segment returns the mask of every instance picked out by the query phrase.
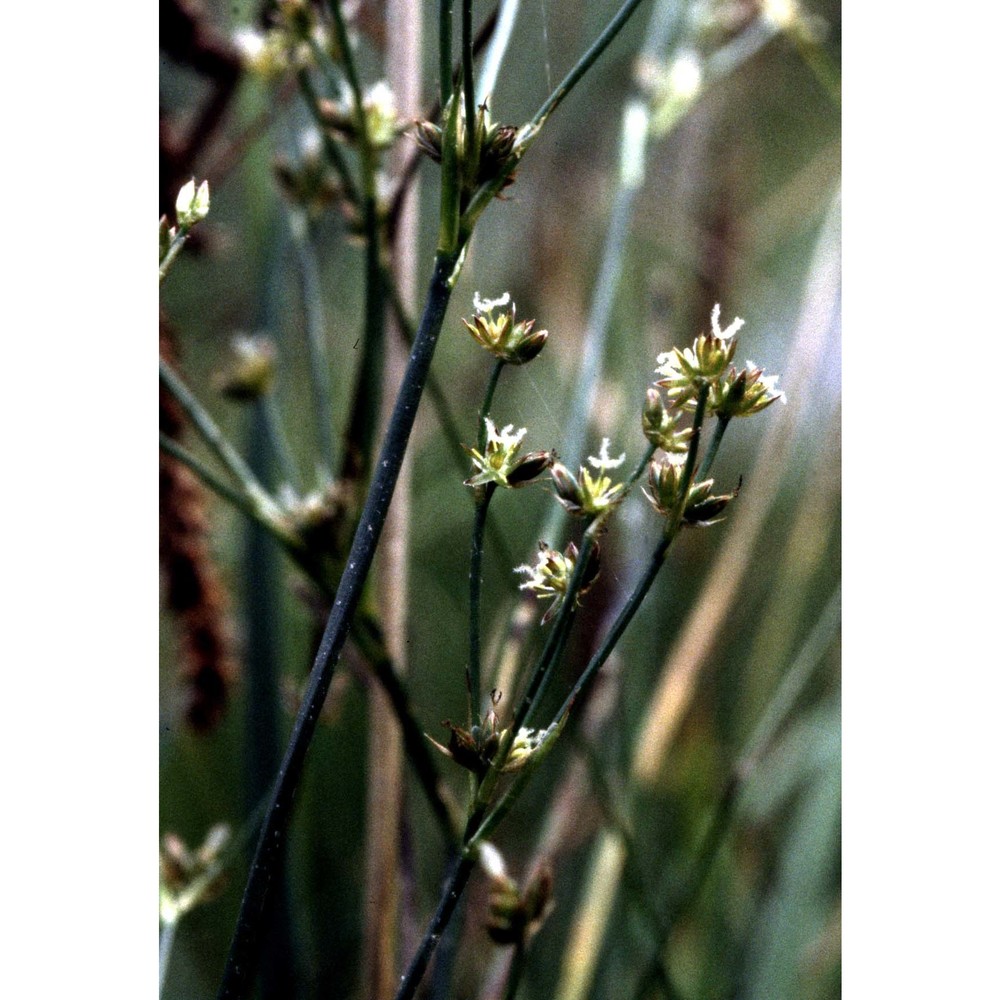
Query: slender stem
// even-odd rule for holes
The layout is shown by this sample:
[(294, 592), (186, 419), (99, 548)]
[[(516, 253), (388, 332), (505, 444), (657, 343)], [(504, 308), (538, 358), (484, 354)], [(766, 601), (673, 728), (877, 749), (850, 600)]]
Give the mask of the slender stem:
[(451, 96), (452, 82), (452, 18), (453, 0), (439, 0), (439, 70), (440, 92), (440, 108), (444, 108)]
[(515, 1000), (520, 982), (526, 965), (527, 950), (523, 942), (518, 941), (515, 945), (503, 994), (503, 1000)]
[(485, 392), (479, 415), (477, 443), (480, 454), (485, 454), (487, 438), (486, 418), (489, 414), (500, 375), (505, 365), (503, 359), (497, 359), (493, 367)]
[(301, 280), (310, 376), (320, 460), (325, 474), (332, 482), (334, 463), (333, 407), (330, 389), (330, 366), (327, 352), (326, 329), (318, 265), (311, 243), (307, 218), (303, 212), (294, 211), (289, 215), (289, 225), (298, 260)]
[(246, 495), (228, 484), (219, 477), (191, 452), (178, 442), (161, 431), (159, 437), (160, 446), (163, 451), (183, 464), (199, 478), (203, 484), (242, 513), (249, 518), (270, 528), (272, 523)]
[(509, 175), (515, 170), (520, 159), (534, 141), (547, 120), (613, 40), (643, 0), (626, 0), (613, 19), (539, 109), (529, 123), (520, 130), (516, 149), (517, 155), (511, 156), (505, 166), (490, 183), (482, 186), (472, 198), (462, 220), (462, 231), (466, 234), (470, 233), (478, 217), (500, 190)]
[(668, 521), (667, 530), (652, 554), (642, 577), (616, 618), (608, 633), (567, 696), (555, 718), (559, 719), (570, 710), (574, 702), (606, 660), (631, 621), (652, 585), (663, 564), (667, 551), (680, 529), (689, 486), (697, 456), (698, 447), (708, 394), (708, 387), (704, 386), (699, 393), (687, 459), (679, 490), (678, 502)]
[(177, 927), (177, 920), (172, 920), (164, 923), (159, 937), (159, 996), (162, 997), (165, 984), (167, 971), (175, 939)]
[[(431, 372), (428, 376), (426, 392), (458, 469), (464, 473), (468, 464), (468, 456), (462, 445), (462, 433), (438, 378)], [(413, 323), (400, 299), (398, 290), (390, 275), (384, 273), (384, 285), (388, 292), (393, 313), (407, 344), (412, 346), (414, 335)], [(497, 549), (497, 555), (501, 564), (511, 566), (514, 562), (514, 558), (496, 519), (487, 522), (487, 529), (491, 542)], [(481, 454), (485, 443), (479, 441)]]
[(591, 46), (537, 111), (530, 124), (536, 128), (540, 127), (571, 91), (620, 31), (643, 0), (626, 0), (618, 12)]
[(472, 35), (472, 0), (462, 0), (462, 53), (463, 93), (465, 109), (465, 118), (467, 162), (474, 164), (479, 161), (475, 147), (477, 130), (473, 70)]
[(496, 489), (496, 483), (488, 483), (476, 492), (475, 511), (472, 536), (470, 564), (470, 596), (469, 635), (470, 643), (467, 682), (469, 697), (469, 717), (470, 725), (478, 724), (481, 707), (481, 601), (483, 544), (488, 508)]
[(175, 371), (164, 359), (160, 358), (160, 380), (174, 397), (211, 450), (230, 473), (239, 483), (247, 497), (256, 504), (265, 516), (280, 517), (280, 511), (273, 500), (209, 414)]
[(288, 441), (283, 428), (273, 392), (269, 392), (259, 401), (262, 409), (264, 426), (273, 451), (286, 481), (294, 487), (300, 486), (301, 482), (292, 457)]
[(501, 0), (496, 33), (488, 49), (480, 77), (476, 95), (477, 104), (482, 104), (490, 98), (493, 92), (500, 67), (507, 51), (519, 10), (519, 0)]
[(592, 519), (584, 533), (572, 575), (553, 629), (536, 664), (528, 686), (515, 714), (512, 730), (515, 734), (526, 724), (546, 683), (546, 677), (563, 646), (575, 609), (576, 601), (596, 539), (596, 532), (599, 528), (599, 519)]
[(248, 879), (219, 994), (220, 1000), (245, 998), (252, 981), (256, 943), (264, 918), (268, 889), (276, 865), (284, 850), (294, 795), (300, 781), (306, 754), (337, 662), (344, 645), (380, 537), (451, 294), (451, 281), (458, 254), (437, 254), (430, 284), (425, 310), (362, 513), (324, 634), (317, 652), (307, 688), (275, 786)]
[(186, 242), (189, 229), (189, 227), (180, 227), (172, 240), (167, 252), (159, 265), (159, 282), (161, 285)]
[(444, 886), (437, 910), (416, 954), (402, 979), (395, 1000), (412, 1000), (429, 962), (467, 884), (475, 864), (475, 857), (462, 854), (457, 858)]
[(699, 465), (695, 480), (701, 482), (707, 477), (715, 458), (725, 432), (731, 418), (720, 415), (716, 421), (711, 440)]
[(368, 475), (380, 410), (384, 351), (386, 314), (382, 282), (381, 237), (377, 214), (377, 165), (364, 106), (364, 97), (341, 7), (341, 0), (329, 0), (338, 45), (341, 51), (344, 68), (353, 97), (363, 192), (362, 211), (365, 240), (365, 310), (363, 351), (356, 379), (355, 393), (347, 435), (347, 448), (342, 473), (345, 478), (363, 480)]
[(657, 449), (656, 443), (649, 443), (646, 451), (627, 481), (626, 492), (630, 492), (636, 483), (648, 466)]

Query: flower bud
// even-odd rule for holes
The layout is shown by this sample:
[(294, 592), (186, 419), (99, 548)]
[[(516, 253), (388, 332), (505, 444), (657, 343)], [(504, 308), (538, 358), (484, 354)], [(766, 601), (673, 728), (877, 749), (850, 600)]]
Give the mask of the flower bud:
[(196, 191), (193, 177), (179, 191), (175, 205), (176, 209), (178, 225), (184, 228), (190, 228), (195, 224), (208, 216), (210, 201), (208, 180), (203, 181)]
[(275, 350), (273, 342), (265, 336), (243, 336), (234, 337), (231, 343), (232, 358), (228, 368), (217, 377), (217, 386), (222, 395), (234, 401), (249, 402), (263, 397), (271, 390), (275, 369)]

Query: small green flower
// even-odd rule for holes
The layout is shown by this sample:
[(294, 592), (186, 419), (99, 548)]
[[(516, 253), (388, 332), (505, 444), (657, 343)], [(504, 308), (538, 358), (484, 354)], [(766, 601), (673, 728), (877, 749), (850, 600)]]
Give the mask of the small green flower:
[[(665, 462), (651, 462), (648, 474), (649, 490), (642, 490), (659, 514), (670, 518), (679, 503), (684, 470), (684, 460), (675, 460), (669, 455)], [(711, 491), (715, 480), (709, 479), (688, 487), (681, 523), (694, 527), (706, 527), (717, 522), (724, 508), (738, 495), (739, 487), (731, 494), (712, 496)]]
[[(402, 130), (396, 113), (395, 96), (386, 81), (378, 81), (367, 90), (362, 99), (362, 105), (366, 121), (369, 141), (373, 149), (382, 150), (390, 147)], [(350, 142), (357, 142), (357, 122), (353, 94), (346, 93), (340, 100), (321, 99), (319, 107), (323, 122), (336, 134)]]
[[(515, 568), (515, 572), (526, 574), (531, 578), (521, 584), (519, 589), (532, 591), (541, 599), (553, 598), (553, 602), (542, 619), (541, 625), (547, 624), (563, 604), (576, 564), (579, 553), (577, 546), (571, 541), (563, 554), (541, 541), (535, 566), (523, 565)], [(599, 574), (599, 549), (595, 544), (577, 595), (577, 601), (593, 585)]]
[(734, 336), (745, 322), (737, 317), (726, 329), (722, 330), (719, 323), (720, 306), (716, 304), (711, 315), (712, 333), (699, 335), (690, 348), (675, 348), (658, 356), (659, 367), (655, 371), (665, 377), (654, 384), (666, 388), (668, 397), (675, 406), (689, 410), (693, 409), (700, 389), (703, 385), (716, 383), (724, 374), (732, 361), (736, 346)]
[(676, 454), (687, 454), (689, 440), (693, 432), (693, 428), (677, 429), (682, 416), (682, 411), (676, 409), (671, 413), (664, 407), (661, 395), (655, 388), (650, 388), (647, 392), (642, 418), (643, 431), (646, 438), (660, 449), (666, 452)]
[(477, 472), (463, 483), (474, 488), (492, 483), (505, 488), (519, 488), (527, 485), (552, 464), (553, 458), (551, 452), (537, 451), (518, 457), (521, 443), (526, 433), (526, 427), (514, 432), (513, 425), (508, 425), (498, 432), (492, 420), (485, 417), (487, 439), (484, 455), (475, 449), (463, 445), (464, 450), (469, 454)]
[(597, 472), (596, 476), (585, 467), (581, 467), (579, 478), (573, 475), (564, 464), (556, 462), (551, 471), (558, 501), (569, 513), (581, 516), (597, 516), (606, 514), (625, 498), (625, 483), (614, 483), (604, 472), (622, 465), (626, 457), (625, 452), (615, 459), (610, 458), (608, 452), (610, 441), (604, 437), (598, 457), (588, 456), (588, 462)]
[(787, 402), (785, 393), (776, 389), (776, 384), (779, 376), (763, 376), (763, 369), (756, 366), (752, 361), (748, 361), (745, 369), (737, 373), (735, 368), (712, 389), (709, 405), (718, 416), (728, 418), (749, 416), (761, 411), (774, 402), (780, 399), (783, 404)]
[[(494, 300), (482, 300), (478, 292), (473, 296), (476, 314), (471, 322), (463, 318), (463, 323), (477, 342), (497, 358), (509, 364), (520, 365), (528, 362), (538, 355), (544, 346), (548, 337), (548, 330), (532, 331), (536, 320), (516, 321), (516, 305), (511, 302), (509, 292)], [(493, 311), (510, 303), (510, 310), (494, 316)]]

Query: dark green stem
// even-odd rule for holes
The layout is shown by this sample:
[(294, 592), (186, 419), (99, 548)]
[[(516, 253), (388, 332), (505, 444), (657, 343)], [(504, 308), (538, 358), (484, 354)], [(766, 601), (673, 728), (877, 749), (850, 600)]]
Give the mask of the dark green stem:
[(485, 391), (482, 405), (480, 410), (477, 439), (477, 444), (480, 454), (484, 456), (487, 440), (486, 418), (489, 414), (500, 375), (505, 365), (503, 359), (498, 359), (494, 365)]
[(554, 625), (535, 667), (527, 689), (523, 695), (512, 724), (512, 730), (515, 735), (528, 721), (547, 682), (547, 676), (563, 647), (575, 612), (576, 601), (595, 542), (596, 533), (599, 529), (599, 519), (593, 519), (584, 533), (572, 576)]
[(649, 443), (646, 451), (640, 462), (630, 476), (627, 482), (626, 489), (626, 493), (630, 492), (636, 483), (648, 466), (657, 449), (656, 443)]
[(700, 464), (695, 478), (696, 482), (704, 481), (708, 475), (731, 417), (719, 416), (716, 421), (710, 443), (706, 449), (705, 454)]
[(559, 719), (570, 710), (574, 702), (606, 660), (621, 638), (652, 585), (663, 564), (667, 551), (681, 527), (685, 503), (695, 464), (708, 393), (707, 385), (700, 390), (694, 418), (694, 424), (687, 457), (679, 491), (679, 500), (669, 519), (667, 530), (652, 554), (642, 577), (623, 607), (605, 638), (574, 685), (555, 718)]
[(483, 544), (489, 504), (496, 490), (496, 483), (488, 483), (476, 491), (475, 512), (472, 536), (470, 564), (470, 603), (469, 634), (470, 642), (467, 681), (469, 696), (469, 725), (478, 725), (481, 708), (481, 601)]
[(463, 855), (458, 857), (446, 881), (437, 909), (418, 950), (401, 982), (395, 1000), (412, 1000), (437, 945), (450, 920), (474, 868), (476, 858)]
[(462, 54), (463, 92), (465, 111), (466, 147), (467, 163), (474, 164), (479, 161), (475, 148), (477, 130), (473, 73), (472, 0), (462, 0)]
[(442, 110), (447, 104), (452, 92), (452, 18), (453, 0), (439, 0), (439, 72), (440, 106)]
[(241, 1000), (246, 997), (252, 982), (257, 941), (264, 918), (268, 891), (275, 867), (284, 851), (294, 795), (302, 775), (305, 759), (329, 685), (372, 563), (397, 480), (451, 294), (451, 280), (458, 253), (437, 255), (420, 327), (390, 422), (327, 625), (318, 649), (305, 695), (276, 781), (250, 873), (219, 993), (220, 1000)]
[(643, 0), (627, 0), (606, 28), (540, 108), (529, 124), (520, 130), (516, 152), (488, 184), (484, 184), (473, 197), (461, 220), (461, 233), (466, 237), (470, 234), (478, 218), (501, 189), (507, 178), (514, 172), (520, 159), (535, 139), (546, 121), (616, 36)]
[(515, 1000), (526, 963), (527, 950), (523, 942), (519, 942), (514, 945), (514, 949), (503, 994), (503, 1000)]
[(365, 242), (365, 311), (363, 349), (356, 379), (355, 392), (347, 434), (347, 447), (342, 470), (345, 479), (364, 480), (368, 474), (380, 410), (386, 315), (383, 289), (380, 245), (381, 237), (377, 216), (376, 159), (370, 136), (363, 94), (339, 0), (330, 0), (329, 5), (333, 18), (335, 33), (354, 103), (355, 121), (363, 188), (362, 211)]

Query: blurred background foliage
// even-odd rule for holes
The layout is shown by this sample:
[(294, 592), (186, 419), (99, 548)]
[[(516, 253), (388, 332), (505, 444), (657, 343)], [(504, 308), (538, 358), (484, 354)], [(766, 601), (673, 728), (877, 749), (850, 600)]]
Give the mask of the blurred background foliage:
[[(658, 354), (705, 331), (713, 303), (746, 319), (739, 351), (781, 378), (789, 403), (731, 426), (713, 472), (718, 485), (743, 489), (722, 525), (686, 533), (609, 664), (584, 724), (558, 746), (495, 838), (516, 878), (544, 853), (554, 869), (554, 908), (528, 950), (520, 997), (821, 998), (839, 996), (839, 614), (840, 542), (839, 3), (808, 0), (816, 51), (779, 32), (704, 88), (673, 128), (650, 143), (645, 180), (633, 205), (585, 454), (595, 454), (604, 435), (633, 462), (644, 449), (639, 412)], [(274, 164), (300, 161), (309, 121), (291, 76), (266, 81), (242, 70), (232, 38), (239, 28), (265, 25), (269, 14), (254, 3), (161, 4), (161, 212), (170, 213), (178, 185), (192, 175), (210, 180), (213, 207), (163, 287), (162, 324), (180, 371), (269, 486), (282, 482), (261, 410), (222, 399), (216, 385), (236, 333), (266, 333), (276, 344), (278, 367), (273, 401), (304, 488), (313, 485), (318, 441), (311, 403), (301, 263)], [(230, 823), (237, 843), (221, 894), (181, 920), (163, 995), (180, 998), (214, 997), (236, 916), (259, 806), (274, 773), (323, 619), (315, 598), (274, 542), (206, 492), (196, 499), (212, 623), (164, 611), (161, 644), (161, 828), (196, 846), (216, 822)], [(531, 365), (505, 373), (492, 408), (497, 423), (528, 427), (526, 447), (565, 450), (571, 398), (616, 189), (622, 108), (632, 89), (651, 1), (639, 12), (553, 119), (518, 171), (516, 184), (483, 216), (449, 310), (433, 370), (470, 445), (490, 361), (459, 324), (474, 296), (511, 292), (519, 312), (551, 332), (546, 349)], [(364, 958), (368, 788), (382, 779), (378, 734), (370, 738), (371, 677), (360, 655), (349, 651), (337, 673), (296, 804), (291, 847), (259, 986), (262, 997), (369, 997), (375, 988)], [(423, 730), (440, 740), (442, 719), (464, 720), (470, 490), (427, 398), (412, 443), (406, 673), (412, 704)], [(542, 0), (524, 3), (491, 103), (496, 121), (525, 122), (617, 9), (613, 0)], [(336, 428), (346, 421), (362, 331), (363, 250), (334, 205), (309, 220), (322, 300)], [(602, 548), (602, 577), (581, 608), (577, 635), (548, 696), (556, 707), (655, 545), (657, 520), (638, 492), (622, 507)], [(513, 566), (531, 561), (554, 498), (536, 487), (498, 497), (491, 508), (511, 562), (488, 543), (484, 585), (486, 664), (500, 659), (519, 597)], [(404, 771), (398, 935), (398, 964), (411, 955), (437, 898), (446, 846), (409, 769)], [(509, 953), (486, 937), (486, 880), (473, 878), (448, 991), (431, 975), (427, 996), (496, 996)], [(716, 52), (760, 16), (756, 3), (680, 4), (676, 47)], [(419, 234), (412, 256), (420, 302), (437, 236), (437, 167), (425, 159), (418, 176)], [(357, 10), (362, 76), (369, 85), (384, 75), (383, 7), (371, 1)], [(197, 717), (191, 677), (197, 656), (217, 666), (226, 699)], [(436, 90), (436, 3), (424, 0), (424, 109)], [(466, 776), (442, 758), (444, 776), (461, 798)], [(213, 64), (196, 43), (219, 49)], [(476, 4), (477, 25), (492, 7)]]

